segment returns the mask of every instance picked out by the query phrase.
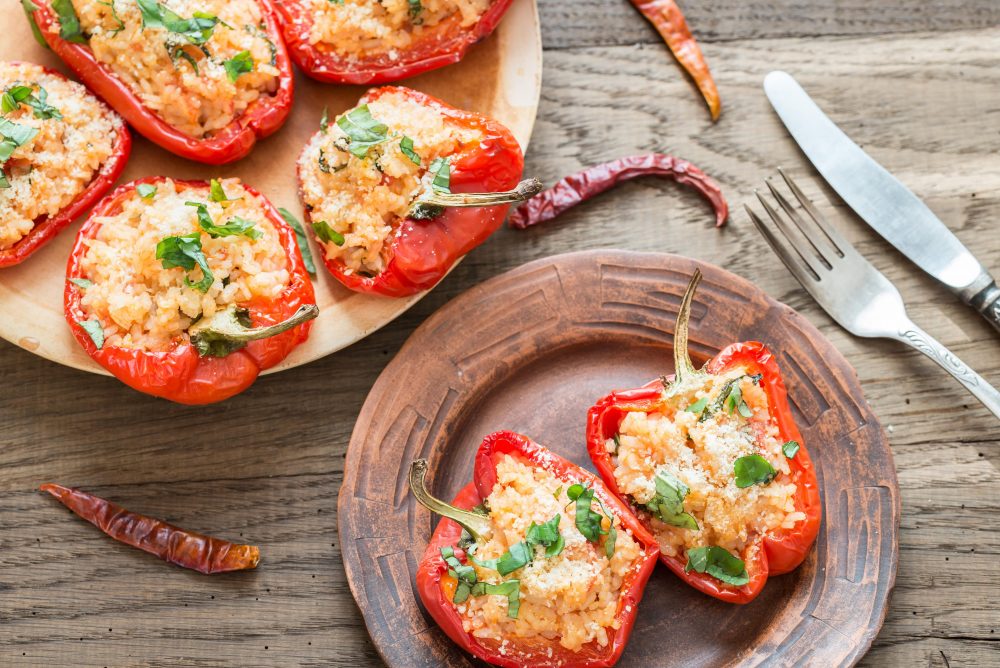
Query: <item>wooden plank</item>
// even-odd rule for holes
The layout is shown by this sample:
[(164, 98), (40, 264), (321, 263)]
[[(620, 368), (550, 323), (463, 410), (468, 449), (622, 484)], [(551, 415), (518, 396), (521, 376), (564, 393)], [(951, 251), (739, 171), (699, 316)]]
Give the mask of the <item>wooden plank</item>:
[[(996, 663), (996, 614), (989, 601), (1000, 586), (996, 529), (999, 448), (996, 421), (926, 359), (891, 342), (858, 340), (843, 332), (812, 302), (758, 237), (739, 208), (778, 163), (789, 169), (852, 242), (899, 286), (915, 319), (994, 383), (1000, 381), (996, 334), (945, 291), (904, 261), (856, 219), (821, 185), (776, 120), (760, 90), (760, 78), (774, 66), (791, 70), (842, 127), (924, 199), (989, 266), (1000, 272), (1000, 241), (994, 224), (1000, 207), (1000, 135), (996, 128), (1000, 29), (816, 39), (738, 39), (705, 44), (726, 105), (721, 122), (712, 126), (700, 100), (660, 45), (582, 47), (584, 36), (547, 52), (543, 102), (528, 160), (529, 170), (549, 182), (585, 164), (645, 150), (669, 150), (694, 162), (721, 181), (735, 213), (727, 229), (712, 230), (707, 205), (677, 185), (644, 180), (624, 186), (536, 231), (502, 231), (464, 261), (431, 295), (401, 319), (347, 350), (293, 371), (261, 379), (250, 391), (220, 406), (192, 410), (138, 395), (115, 381), (60, 368), (6, 343), (0, 344), (2, 440), (0, 467), (0, 665), (376, 665), (376, 659), (346, 588), (337, 544), (335, 502), (346, 444), (365, 395), (378, 374), (416, 325), (457, 293), (526, 261), (569, 250), (609, 247), (677, 252), (725, 266), (805, 314), (844, 354), (857, 370), (867, 398), (890, 431), (903, 497), (900, 569), (888, 620), (865, 665), (943, 665), (942, 650), (954, 666)], [(191, 527), (261, 543), (265, 559), (257, 572), (216, 579), (192, 575), (112, 544), (33, 489), (47, 479), (84, 486), (130, 506)], [(994, 22), (995, 2), (966, 3), (947, 20)], [(876, 25), (885, 33), (909, 19), (901, 13)], [(744, 4), (726, 1), (688, 11), (718, 12)], [(548, 43), (559, 37), (558, 15), (547, 16)], [(879, 11), (860, 0), (840, 11)], [(827, 4), (814, 4), (810, 16), (826, 16)], [(746, 9), (748, 24), (764, 21)], [(542, 2), (543, 13), (563, 4)]]
[[(881, 35), (928, 31), (941, 32), (987, 28), (1000, 24), (1000, 4), (989, 0), (941, 0), (931, 3), (924, 0), (832, 0), (825, 2), (810, 0), (716, 0), (712, 2), (677, 0), (693, 32), (703, 43), (803, 36), (819, 37)], [(660, 37), (625, 0), (579, 0), (572, 2), (538, 2), (543, 26), (543, 43), (546, 49), (660, 43)]]

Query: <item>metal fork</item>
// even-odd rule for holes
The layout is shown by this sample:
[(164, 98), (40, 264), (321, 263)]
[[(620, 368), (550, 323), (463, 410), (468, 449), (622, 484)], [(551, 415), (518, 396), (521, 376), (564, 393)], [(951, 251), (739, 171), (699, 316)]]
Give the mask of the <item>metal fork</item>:
[(947, 371), (1000, 419), (1000, 393), (949, 350), (913, 323), (907, 315), (903, 301), (897, 288), (830, 225), (792, 180), (779, 168), (779, 173), (802, 208), (795, 207), (775, 186), (770, 178), (766, 179), (767, 188), (779, 207), (774, 207), (762, 193), (754, 191), (778, 232), (774, 233), (749, 206), (745, 207), (752, 221), (789, 270), (832, 318), (857, 337), (890, 338), (903, 342), (924, 354)]

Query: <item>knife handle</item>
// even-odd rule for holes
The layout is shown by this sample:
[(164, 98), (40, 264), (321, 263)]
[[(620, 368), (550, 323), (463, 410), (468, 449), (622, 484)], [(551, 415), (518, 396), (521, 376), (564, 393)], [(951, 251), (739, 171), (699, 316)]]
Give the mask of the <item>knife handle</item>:
[(993, 279), (986, 273), (986, 278), (989, 282), (987, 286), (977, 293), (968, 298), (967, 302), (982, 314), (985, 319), (996, 329), (1000, 332), (1000, 290)]

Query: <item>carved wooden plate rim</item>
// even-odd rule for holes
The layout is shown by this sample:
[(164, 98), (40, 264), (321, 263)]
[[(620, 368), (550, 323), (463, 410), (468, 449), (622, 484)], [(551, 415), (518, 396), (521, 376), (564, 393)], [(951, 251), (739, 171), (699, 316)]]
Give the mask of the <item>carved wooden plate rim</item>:
[[(797, 665), (805, 661), (828, 665), (853, 665), (868, 651), (884, 620), (897, 569), (900, 497), (891, 450), (884, 430), (864, 399), (855, 371), (830, 342), (800, 314), (774, 300), (750, 282), (713, 265), (672, 254), (599, 250), (564, 254), (532, 262), (483, 283), (446, 304), (415, 331), (376, 381), (359, 415), (349, 444), (338, 504), (340, 544), (349, 585), (378, 652), (389, 666), (481, 665), (451, 643), (422, 608), (413, 588), (413, 575), (436, 520), (406, 492), (405, 471), (412, 458), (429, 458), (431, 489), (446, 497), (470, 480), (471, 451), (487, 431), (532, 423), (542, 431), (555, 420), (536, 404), (518, 408), (534, 391), (558, 403), (559, 386), (546, 386), (546, 377), (571, 372), (598, 391), (602, 380), (577, 371), (582, 363), (599, 361), (604, 351), (627, 350), (613, 362), (631, 381), (631, 359), (647, 380), (670, 369), (648, 368), (670, 349), (677, 306), (690, 273), (698, 266), (705, 276), (692, 308), (691, 348), (697, 364), (733, 341), (759, 339), (768, 344), (780, 363), (796, 417), (817, 467), (825, 516), (816, 547), (797, 572), (772, 579), (758, 600), (746, 606), (729, 606), (695, 592), (661, 568), (653, 575), (621, 665)], [(677, 624), (674, 607), (713, 615), (723, 630), (685, 635), (680, 627), (670, 655), (662, 653), (664, 625)], [(568, 455), (585, 462), (582, 413), (550, 435)], [(580, 397), (573, 396), (573, 414), (586, 409)], [(443, 465), (450, 452), (462, 450), (464, 455)], [(588, 402), (608, 391), (635, 385), (602, 388)], [(555, 433), (574, 432), (566, 445)], [(742, 628), (753, 638), (730, 638)], [(574, 385), (566, 394), (585, 392)]]

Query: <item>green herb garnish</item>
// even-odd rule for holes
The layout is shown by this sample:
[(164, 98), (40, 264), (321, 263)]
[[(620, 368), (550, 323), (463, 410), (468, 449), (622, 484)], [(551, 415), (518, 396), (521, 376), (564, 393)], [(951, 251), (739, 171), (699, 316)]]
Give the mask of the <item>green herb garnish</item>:
[(60, 23), (60, 38), (69, 42), (83, 44), (87, 43), (87, 40), (83, 33), (79, 18), (71, 1), (72, 0), (51, 0), (51, 7), (56, 13)]
[(105, 336), (103, 328), (100, 322), (94, 318), (90, 320), (82, 321), (78, 321), (78, 323), (86, 332), (98, 350), (102, 348), (105, 340)]
[(325, 106), (323, 112), (320, 122), (320, 128), (322, 132), (326, 132), (328, 128), (329, 124), (329, 120), (328, 107)]
[(783, 454), (788, 458), (791, 459), (795, 457), (800, 448), (800, 444), (794, 440), (790, 440), (783, 444), (782, 447)]
[(213, 238), (233, 236), (245, 236), (254, 240), (258, 239), (263, 235), (255, 226), (255, 222), (236, 216), (221, 226), (214, 223), (208, 211), (206, 203), (186, 202), (187, 206), (196, 207), (199, 226)]
[(337, 120), (337, 124), (350, 140), (349, 149), (350, 153), (359, 158), (365, 158), (371, 148), (387, 140), (388, 136), (388, 127), (383, 123), (376, 121), (371, 115), (368, 105), (363, 104), (340, 116)]
[(0, 108), (5, 114), (14, 111), (23, 103), (33, 109), (34, 117), (40, 119), (54, 119), (59, 120), (63, 118), (61, 112), (55, 107), (47, 103), (48, 92), (39, 85), (37, 97), (30, 86), (19, 85), (8, 88), (0, 97)]
[(420, 18), (423, 8), (421, 0), (408, 0), (408, 12), (413, 25), (419, 25), (423, 23), (422, 19)]
[(145, 200), (151, 200), (155, 195), (157, 191), (157, 186), (148, 183), (144, 183), (137, 186), (136, 190), (140, 197)]
[(38, 134), (38, 130), (32, 127), (11, 122), (4, 118), (0, 118), (0, 188), (7, 188), (11, 187), (6, 174), (2, 171), (2, 167), (16, 149), (32, 139)]
[(767, 485), (776, 477), (777, 473), (773, 467), (766, 459), (759, 455), (755, 454), (738, 458), (734, 463), (735, 482), (737, 487), (744, 488), (757, 484)]
[(532, 522), (527, 532), (525, 540), (510, 546), (506, 552), (496, 559), (480, 561), (470, 555), (470, 559), (480, 566), (498, 571), (502, 577), (507, 575), (531, 563), (534, 559), (536, 546), (545, 548), (546, 559), (559, 555), (566, 543), (558, 528), (561, 517), (558, 513), (549, 521), (540, 525)]
[(82, 278), (70, 278), (69, 281), (82, 289), (87, 289), (93, 285), (92, 281)]
[(436, 158), (429, 166), (429, 172), (434, 175), (431, 184), (434, 190), (441, 192), (446, 192), (450, 193), (450, 168), (449, 159)]
[(343, 246), (345, 239), (344, 235), (332, 229), (328, 223), (324, 221), (312, 222), (312, 226), (317, 236), (321, 241), (329, 243), (331, 242), (339, 246)]
[(683, 510), (683, 502), (690, 490), (686, 485), (665, 469), (660, 469), (656, 474), (654, 479), (656, 492), (651, 500), (646, 505), (646, 509), (663, 522), (669, 525), (691, 530), (699, 529), (696, 519), (691, 515)]
[(310, 275), (315, 275), (316, 269), (305, 232), (301, 224), (290, 211), (279, 207), (278, 211), (287, 224), (291, 227), (295, 234), (297, 244), (300, 250), (305, 268)]
[(704, 411), (708, 404), (709, 400), (707, 396), (696, 401), (687, 407), (684, 411), (694, 413), (700, 415)]
[(403, 154), (411, 160), (414, 164), (419, 165), (421, 164), (421, 158), (414, 150), (413, 139), (407, 136), (403, 136), (400, 141), (400, 149)]
[(105, 1), (97, 0), (97, 4), (109, 7), (111, 10), (112, 18), (118, 23), (118, 27), (111, 31), (111, 37), (115, 37), (119, 33), (125, 29), (125, 24), (119, 16), (116, 11), (113, 0)]
[(233, 201), (236, 201), (243, 198), (228, 198), (220, 181), (216, 179), (211, 179), (210, 184), (210, 200), (217, 203)]
[(162, 28), (184, 37), (189, 43), (197, 45), (204, 45), (211, 37), (215, 28), (221, 21), (216, 16), (202, 12), (195, 12), (193, 17), (185, 19), (174, 12), (164, 5), (154, 0), (136, 0), (141, 13), (144, 28)]
[(619, 434), (614, 434), (612, 438), (614, 445), (614, 454), (617, 455), (621, 447), (620, 436)]
[(687, 550), (688, 561), (685, 568), (685, 572), (695, 571), (699, 573), (707, 573), (724, 582), (737, 586), (741, 586), (749, 583), (749, 577), (743, 561), (723, 548), (716, 546), (707, 546)]
[[(587, 540), (593, 543), (599, 542), (601, 536), (607, 536), (605, 543), (605, 552), (608, 559), (612, 557), (615, 547), (617, 534), (611, 514), (604, 507), (600, 499), (596, 499), (605, 515), (592, 510), (591, 504), (595, 497), (595, 492), (593, 488), (588, 488), (578, 483), (568, 487), (567, 496), (576, 503), (576, 515), (575, 519), (576, 527)], [(602, 522), (604, 515), (609, 519), (609, 529), (603, 529)]]
[(473, 566), (464, 565), (455, 557), (453, 548), (445, 547), (440, 550), (442, 557), (449, 568), (448, 574), (452, 577), (456, 578), (457, 584), (455, 593), (452, 599), (454, 603), (463, 603), (471, 596), (476, 597), (486, 595), (500, 595), (508, 598), (508, 617), (517, 619), (519, 609), (519, 601), (520, 585), (519, 580), (509, 580), (497, 585), (479, 581)]
[(254, 62), (249, 51), (242, 51), (223, 63), (226, 72), (230, 81), (235, 83), (240, 75), (252, 72), (254, 67)]
[(214, 277), (208, 266), (207, 259), (202, 250), (201, 236), (199, 232), (193, 232), (187, 235), (167, 237), (163, 239), (157, 244), (155, 257), (160, 260), (163, 268), (167, 269), (179, 267), (189, 271), (193, 270), (196, 264), (202, 269), (203, 277), (199, 282), (193, 282), (185, 275), (184, 284), (205, 294), (213, 282)]

